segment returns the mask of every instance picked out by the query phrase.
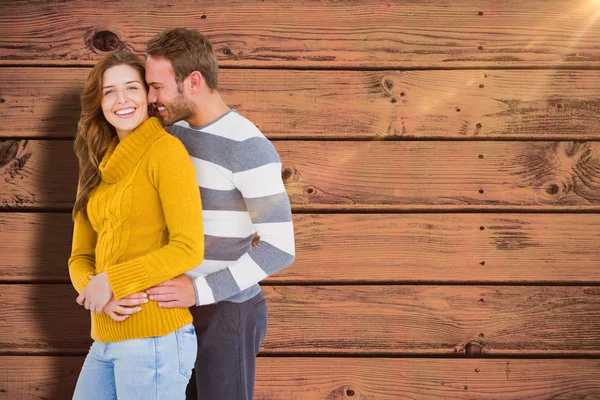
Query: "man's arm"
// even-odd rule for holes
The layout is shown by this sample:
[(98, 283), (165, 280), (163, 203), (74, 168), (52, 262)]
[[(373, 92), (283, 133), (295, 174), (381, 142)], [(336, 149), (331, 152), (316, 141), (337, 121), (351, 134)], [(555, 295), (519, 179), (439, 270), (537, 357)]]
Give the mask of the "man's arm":
[[(176, 307), (211, 304), (231, 297), (248, 288), (291, 264), (295, 257), (294, 235), (290, 203), (281, 176), (281, 161), (273, 145), (266, 138), (254, 138), (241, 142), (234, 158), (236, 160), (233, 172), (234, 184), (242, 194), (253, 224), (260, 239), (259, 243), (226, 268), (203, 277), (191, 278), (183, 276), (161, 284), (147, 291), (151, 300), (160, 301), (159, 306), (166, 307)], [(195, 301), (191, 296), (195, 293)]]

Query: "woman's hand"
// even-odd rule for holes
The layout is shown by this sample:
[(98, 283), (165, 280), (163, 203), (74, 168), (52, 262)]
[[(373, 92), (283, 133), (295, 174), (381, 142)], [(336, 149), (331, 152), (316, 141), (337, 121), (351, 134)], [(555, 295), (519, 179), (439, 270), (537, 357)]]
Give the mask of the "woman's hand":
[(90, 282), (76, 299), (77, 303), (85, 306), (85, 308), (93, 312), (100, 313), (109, 301), (113, 295), (111, 287), (106, 273), (104, 272), (90, 277), (91, 281)]
[(114, 320), (120, 322), (126, 320), (129, 316), (143, 310), (139, 305), (149, 302), (145, 293), (137, 293), (125, 297), (117, 301), (114, 295), (104, 308), (103, 312), (109, 316)]

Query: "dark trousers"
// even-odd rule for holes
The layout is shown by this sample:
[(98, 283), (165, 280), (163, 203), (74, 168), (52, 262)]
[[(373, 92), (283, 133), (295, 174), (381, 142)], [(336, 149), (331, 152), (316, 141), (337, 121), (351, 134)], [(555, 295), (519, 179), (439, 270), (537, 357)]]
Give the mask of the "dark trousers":
[(260, 293), (253, 298), (242, 303), (234, 303), (225, 301), (210, 305), (189, 308), (192, 314), (198, 342), (198, 354), (195, 365), (194, 372), (187, 389), (187, 400), (252, 400), (254, 393), (255, 369), (256, 357), (266, 333), (267, 321), (267, 308), (264, 296)]

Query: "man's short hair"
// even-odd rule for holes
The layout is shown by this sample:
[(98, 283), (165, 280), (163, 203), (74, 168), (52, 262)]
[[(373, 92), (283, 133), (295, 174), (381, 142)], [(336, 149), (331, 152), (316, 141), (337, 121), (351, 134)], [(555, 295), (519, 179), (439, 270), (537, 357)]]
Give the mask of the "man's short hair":
[(162, 57), (170, 61), (174, 71), (176, 82), (180, 85), (186, 77), (193, 71), (199, 71), (202, 75), (208, 87), (214, 90), (218, 90), (218, 61), (212, 45), (209, 40), (196, 30), (190, 30), (183, 28), (175, 28), (177, 29), (166, 30), (158, 34), (147, 43), (147, 54), (152, 57)]

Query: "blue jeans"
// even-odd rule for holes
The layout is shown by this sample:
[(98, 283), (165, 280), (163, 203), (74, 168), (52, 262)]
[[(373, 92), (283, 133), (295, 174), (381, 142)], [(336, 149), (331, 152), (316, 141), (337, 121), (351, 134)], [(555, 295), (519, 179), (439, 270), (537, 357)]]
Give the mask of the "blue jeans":
[(136, 339), (107, 343), (95, 341), (92, 345), (80, 373), (72, 400), (107, 400), (111, 399), (128, 400), (178, 400), (185, 399), (185, 391), (192, 372), (197, 353), (197, 340), (193, 324), (189, 324), (165, 336)]

